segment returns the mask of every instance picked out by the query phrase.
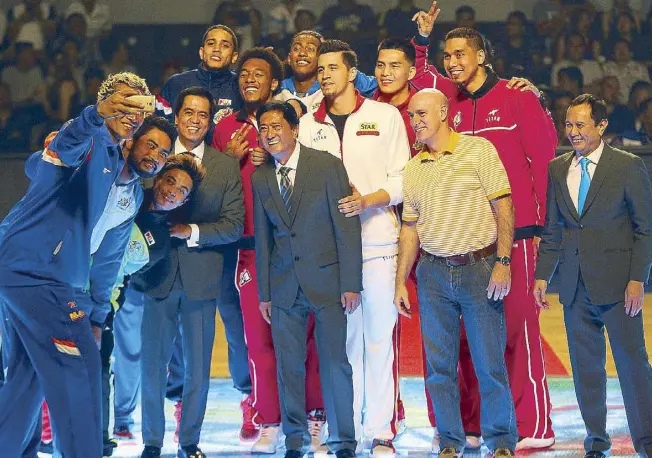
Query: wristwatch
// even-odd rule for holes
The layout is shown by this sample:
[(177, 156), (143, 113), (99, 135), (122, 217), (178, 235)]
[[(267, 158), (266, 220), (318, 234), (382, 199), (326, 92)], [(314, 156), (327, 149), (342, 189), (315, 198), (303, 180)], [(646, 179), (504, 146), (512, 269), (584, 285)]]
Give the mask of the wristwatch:
[(508, 256), (504, 256), (502, 257), (498, 257), (496, 258), (496, 262), (498, 262), (506, 266), (510, 266), (511, 262), (511, 258)]

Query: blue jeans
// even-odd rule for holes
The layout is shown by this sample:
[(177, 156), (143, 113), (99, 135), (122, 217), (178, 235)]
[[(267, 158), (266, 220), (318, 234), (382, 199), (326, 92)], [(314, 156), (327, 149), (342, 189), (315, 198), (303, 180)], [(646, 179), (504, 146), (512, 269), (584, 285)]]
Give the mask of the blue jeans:
[(457, 370), (458, 366), (461, 316), (464, 320), (473, 363), (480, 387), (481, 405), (481, 433), (490, 451), (499, 448), (514, 449), (518, 439), (515, 414), (504, 358), (506, 342), (506, 328), (502, 301), (494, 301), (487, 298), (487, 290), (495, 260), (495, 254), (464, 266), (452, 267), (441, 261), (422, 255), (416, 270), (417, 276), (422, 336), (427, 360), (426, 387), (432, 399), (442, 448), (451, 447), (463, 452), (465, 444), (465, 435), (460, 412), (460, 399)]

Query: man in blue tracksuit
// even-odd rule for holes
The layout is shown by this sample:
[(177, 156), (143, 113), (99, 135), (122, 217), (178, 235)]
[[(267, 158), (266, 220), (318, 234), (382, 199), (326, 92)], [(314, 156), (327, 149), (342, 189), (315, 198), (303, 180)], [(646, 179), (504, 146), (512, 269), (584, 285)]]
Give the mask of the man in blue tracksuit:
[[(108, 202), (116, 193), (115, 187), (128, 186), (135, 176), (151, 176), (160, 170), (170, 150), (172, 139), (159, 129), (152, 129), (136, 144), (122, 143), (134, 135), (143, 122), (143, 106), (128, 96), (150, 93), (143, 79), (129, 73), (121, 73), (107, 78), (99, 92), (97, 105), (86, 107), (79, 116), (63, 127), (45, 149), (32, 155), (27, 162), (25, 170), (32, 181), (25, 195), (0, 225), (0, 292), (2, 333), (10, 342), (5, 383), (0, 391), (0, 441), (3, 456), (22, 457), (37, 422), (44, 395), (49, 406), (57, 448), (65, 458), (89, 458), (101, 456), (100, 361), (97, 344), (106, 315), (112, 282), (108, 287), (108, 297), (99, 285), (87, 295), (81, 293), (91, 274), (91, 249), (97, 247), (94, 269), (101, 270), (101, 276), (115, 280), (130, 232), (130, 219), (104, 232), (101, 220)], [(118, 198), (117, 206), (130, 204)], [(136, 191), (136, 199), (142, 199), (142, 191)]]

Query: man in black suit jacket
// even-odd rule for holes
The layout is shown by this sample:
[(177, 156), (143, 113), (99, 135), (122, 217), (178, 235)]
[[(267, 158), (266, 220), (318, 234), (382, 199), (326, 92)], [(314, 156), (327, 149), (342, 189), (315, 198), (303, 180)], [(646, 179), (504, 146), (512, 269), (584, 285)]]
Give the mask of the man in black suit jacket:
[(311, 440), (305, 414), (305, 369), (307, 324), (310, 311), (315, 315), (315, 329), (324, 404), (329, 425), (328, 447), (339, 458), (349, 458), (355, 455), (356, 444), (353, 420), (353, 399), (352, 370), (346, 355), (346, 313), (351, 313), (359, 306), (362, 287), (362, 264), (361, 225), (358, 217), (346, 218), (338, 209), (338, 200), (351, 194), (348, 177), (341, 161), (332, 155), (302, 146), (296, 141), (299, 121), (295, 110), (290, 104), (271, 102), (258, 109), (257, 116), (261, 146), (270, 154), (270, 159), (253, 174), (256, 267), (258, 274), (260, 309), (266, 321), (271, 324), (277, 364), (282, 426), (286, 437), (286, 458), (298, 458), (307, 453)]
[(172, 243), (169, 254), (144, 274), (133, 279), (135, 288), (145, 293), (142, 334), (141, 370), (142, 382), (143, 439), (145, 446), (142, 458), (160, 457), (165, 430), (164, 401), (166, 389), (166, 369), (172, 353), (175, 336), (180, 322), (185, 372), (183, 388), (178, 454), (179, 458), (201, 458), (205, 456), (197, 446), (204, 417), (209, 386), (211, 358), (215, 332), (216, 303), (221, 294), (223, 277), (224, 247), (240, 238), (244, 227), (244, 207), (239, 166), (236, 160), (206, 145), (203, 141), (210, 123), (212, 99), (203, 88), (190, 89), (181, 92), (175, 119), (180, 135), (174, 149), (175, 154), (190, 151), (206, 168), (206, 176), (188, 203), (176, 215), (170, 214)]
[(545, 294), (548, 282), (558, 267), (560, 301), (564, 306), (564, 316), (576, 394), (587, 432), (584, 444), (587, 458), (604, 458), (611, 445), (606, 429), (606, 377), (605, 368), (606, 350), (604, 330), (608, 332), (621, 387), (630, 430), (635, 449), (643, 457), (652, 457), (652, 372), (645, 346), (642, 316), (644, 285), (648, 280), (652, 258), (652, 189), (646, 168), (639, 157), (606, 145), (601, 138), (608, 124), (605, 102), (585, 93), (573, 100), (566, 116), (566, 133), (575, 150), (550, 161), (546, 224), (540, 247), (540, 257), (537, 263), (534, 294), (538, 304), (545, 308), (549, 307)]

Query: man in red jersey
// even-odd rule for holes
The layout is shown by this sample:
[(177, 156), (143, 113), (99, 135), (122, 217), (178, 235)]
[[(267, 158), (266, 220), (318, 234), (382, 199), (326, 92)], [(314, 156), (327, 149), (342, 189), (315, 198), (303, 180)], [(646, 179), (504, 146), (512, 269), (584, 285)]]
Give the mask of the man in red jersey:
[[(260, 147), (255, 115), (258, 108), (271, 100), (283, 78), (283, 69), (281, 61), (271, 50), (263, 48), (251, 48), (243, 53), (238, 63), (237, 72), (240, 93), (244, 101), (243, 108), (219, 121), (215, 128), (211, 144), (215, 148), (239, 159), (245, 208), (245, 229), (241, 240), (235, 281), (239, 290), (249, 357), (249, 363), (253, 387), (251, 401), (256, 412), (253, 421), (260, 429), (260, 435), (252, 448), (252, 452), (273, 454), (281, 444), (280, 413), (276, 361), (270, 327), (259, 312), (259, 304), (254, 247), (253, 200), (251, 177), (255, 169), (250, 157), (253, 152), (264, 153)], [(311, 317), (310, 322), (306, 372), (306, 405), (310, 430), (312, 437), (311, 452), (324, 442), (323, 429), (325, 421), (318, 369), (318, 361), (313, 335), (314, 321)]]
[[(483, 37), (475, 29), (457, 28), (447, 34), (445, 46), (445, 67), (449, 78), (438, 73), (435, 67), (427, 64), (427, 39), (438, 15), (437, 2), (433, 2), (431, 10), (414, 15), (420, 31), (414, 42), (417, 56), (417, 74), (412, 81), (416, 88), (434, 87), (442, 91), (449, 98), (451, 126), (459, 133), (483, 136), (494, 144), (506, 169), (512, 190), (516, 217), (513, 252), (511, 257), (512, 287), (509, 295), (505, 297), (505, 311), (507, 327), (507, 346), (505, 354), (516, 411), (519, 434), (517, 449), (549, 447), (554, 444), (554, 435), (550, 419), (551, 406), (546, 379), (538, 318), (539, 314), (532, 293), (540, 230), (544, 226), (548, 162), (554, 157), (557, 140), (553, 122), (534, 94), (509, 89), (507, 81), (500, 79), (488, 65), (488, 54)], [(463, 341), (460, 353), (460, 361), (463, 417), (467, 433), (479, 433), (479, 396), (468, 347)], [(432, 448), (439, 448), (436, 433)]]

